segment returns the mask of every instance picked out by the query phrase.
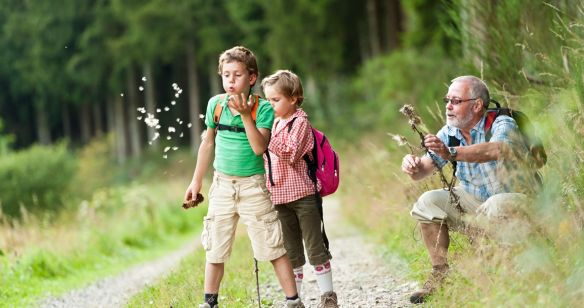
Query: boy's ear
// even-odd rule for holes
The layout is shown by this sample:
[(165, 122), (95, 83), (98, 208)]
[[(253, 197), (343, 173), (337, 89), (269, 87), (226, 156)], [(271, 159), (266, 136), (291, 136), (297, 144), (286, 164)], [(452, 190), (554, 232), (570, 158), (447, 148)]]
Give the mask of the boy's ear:
[(255, 74), (250, 74), (249, 77), (250, 85), (255, 85), (255, 83), (257, 79), (257, 75)]

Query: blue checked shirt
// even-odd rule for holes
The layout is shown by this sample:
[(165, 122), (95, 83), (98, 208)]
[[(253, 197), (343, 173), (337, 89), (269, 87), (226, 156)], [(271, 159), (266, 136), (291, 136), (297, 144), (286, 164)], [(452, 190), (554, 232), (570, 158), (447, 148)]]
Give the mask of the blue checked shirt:
[[(484, 201), (495, 194), (502, 193), (511, 192), (507, 186), (497, 176), (498, 161), (494, 160), (482, 163), (475, 163), (458, 161), (457, 164), (456, 176), (464, 190), (473, 195), (478, 199)], [(492, 125), (491, 132), (491, 137), (487, 142), (502, 142), (514, 147), (522, 147), (528, 152), (526, 145), (515, 137), (520, 134), (515, 120), (508, 116), (500, 115), (495, 120)], [(463, 137), (460, 129), (446, 125), (436, 134), (447, 146), (450, 135), (460, 140), (460, 146), (465, 146), (469, 145)], [(474, 144), (486, 142), (486, 133), (484, 130), (485, 116), (471, 130), (471, 144)], [(432, 153), (430, 156), (437, 164), (441, 169), (448, 161)]]

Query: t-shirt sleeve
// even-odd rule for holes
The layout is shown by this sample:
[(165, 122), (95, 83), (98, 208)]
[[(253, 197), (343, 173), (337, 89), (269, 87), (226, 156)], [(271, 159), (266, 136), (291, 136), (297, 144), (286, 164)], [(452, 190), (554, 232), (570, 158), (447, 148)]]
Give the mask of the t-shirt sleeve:
[(258, 107), (256, 119), (256, 127), (259, 128), (264, 128), (270, 130), (272, 129), (272, 127), (274, 119), (274, 112), (272, 106), (268, 102), (264, 101), (260, 101), (260, 105)]

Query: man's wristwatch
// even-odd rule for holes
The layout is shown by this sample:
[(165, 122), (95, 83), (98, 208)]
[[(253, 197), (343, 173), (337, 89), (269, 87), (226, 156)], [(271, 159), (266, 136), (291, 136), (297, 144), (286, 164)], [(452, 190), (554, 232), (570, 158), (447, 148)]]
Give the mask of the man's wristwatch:
[(450, 155), (449, 160), (452, 161), (456, 161), (457, 151), (455, 147), (448, 147), (448, 151)]

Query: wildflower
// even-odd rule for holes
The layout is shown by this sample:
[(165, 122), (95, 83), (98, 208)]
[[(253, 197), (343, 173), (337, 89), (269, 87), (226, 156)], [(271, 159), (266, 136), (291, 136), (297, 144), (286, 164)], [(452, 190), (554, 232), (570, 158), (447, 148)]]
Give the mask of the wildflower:
[(400, 112), (406, 116), (409, 120), (409, 122), (410, 126), (414, 126), (419, 125), (422, 123), (421, 118), (417, 115), (413, 106), (406, 104), (400, 110)]

